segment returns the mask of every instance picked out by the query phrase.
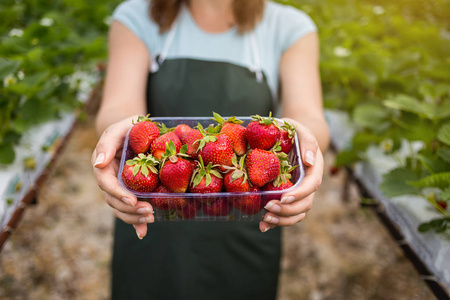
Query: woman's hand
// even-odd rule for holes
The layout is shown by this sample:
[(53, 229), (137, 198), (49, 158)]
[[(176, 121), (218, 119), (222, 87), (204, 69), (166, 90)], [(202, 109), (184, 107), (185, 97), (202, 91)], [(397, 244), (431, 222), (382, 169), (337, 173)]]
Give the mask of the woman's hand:
[(289, 118), (288, 122), (296, 126), (298, 135), (302, 161), (305, 167), (305, 177), (301, 185), (293, 191), (283, 194), (281, 200), (272, 200), (267, 203), (265, 207), (268, 211), (265, 215), (259, 226), (261, 231), (264, 232), (277, 226), (287, 226), (295, 224), (301, 221), (305, 218), (307, 212), (311, 209), (314, 198), (314, 194), (321, 184), (322, 180), (324, 165), (323, 155), (313, 134), (307, 127)]
[(147, 234), (147, 223), (154, 223), (153, 209), (151, 205), (147, 202), (137, 200), (135, 196), (124, 189), (120, 186), (117, 177), (123, 144), (126, 134), (132, 123), (132, 118), (127, 118), (108, 127), (101, 136), (92, 155), (91, 161), (99, 187), (105, 192), (105, 198), (107, 203), (113, 210), (114, 215), (125, 222), (134, 226), (137, 236), (141, 239)]

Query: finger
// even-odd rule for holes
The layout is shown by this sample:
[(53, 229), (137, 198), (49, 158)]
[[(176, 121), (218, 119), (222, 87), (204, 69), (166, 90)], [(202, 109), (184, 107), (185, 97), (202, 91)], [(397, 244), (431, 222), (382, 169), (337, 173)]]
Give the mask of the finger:
[(138, 238), (142, 240), (146, 235), (147, 233), (147, 224), (137, 224), (132, 226), (134, 227)]
[(154, 218), (153, 214), (139, 215), (125, 213), (113, 208), (113, 212), (115, 216), (123, 221), (128, 224), (143, 224), (152, 223), (154, 222)]
[(103, 168), (107, 166), (112, 160), (116, 155), (119, 149), (123, 148), (123, 143), (127, 132), (131, 125), (130, 119), (127, 119), (112, 125), (105, 130), (99, 140), (91, 158), (91, 162), (95, 168)]
[(304, 198), (318, 190), (322, 182), (323, 173), (324, 165), (323, 157), (319, 148), (317, 151), (316, 161), (314, 166), (306, 169), (305, 171), (305, 175), (304, 179), (302, 183), (299, 187), (288, 193), (282, 195), (280, 203), (285, 204), (291, 203), (297, 200), (303, 199)]
[(268, 223), (264, 221), (261, 221), (259, 224), (259, 228), (262, 233), (266, 232), (271, 229), (276, 227), (276, 225), (273, 225)]
[(297, 215), (286, 217), (281, 217), (272, 213), (268, 212), (269, 213), (266, 213), (264, 217), (263, 222), (265, 222), (269, 225), (275, 226), (290, 226), (295, 224), (301, 221), (305, 218), (306, 214), (307, 213), (302, 213)]
[(312, 166), (315, 164), (316, 154), (319, 148), (318, 143), (314, 135), (310, 129), (300, 123), (288, 118), (284, 118), (284, 120), (296, 125), (297, 136), (298, 136), (302, 161), (307, 166)]
[[(133, 226), (135, 229), (137, 236), (139, 239), (143, 239), (146, 236), (147, 232), (147, 223), (143, 224), (133, 224)], [(142, 201), (139, 201), (137, 205), (137, 207), (141, 208), (144, 207), (149, 207), (153, 212), (153, 209), (150, 204), (150, 203)]]
[(125, 203), (135, 206), (137, 203), (137, 199), (134, 195), (130, 193), (120, 186), (117, 177), (115, 167), (114, 169), (114, 164), (111, 164), (102, 169), (94, 168), (94, 173), (96, 177), (98, 186), (105, 192), (113, 197), (121, 200)]
[[(129, 214), (142, 215), (151, 214), (153, 213), (153, 209), (149, 203), (141, 201), (139, 201), (136, 205), (132, 202), (127, 202), (127, 204), (124, 200), (120, 200), (110, 195), (105, 193), (105, 198), (106, 202), (111, 208), (116, 209), (121, 212)], [(124, 199), (128, 200), (127, 198)]]
[(308, 212), (312, 208), (314, 197), (314, 192), (306, 197), (298, 201), (295, 201), (291, 203), (286, 204), (282, 204), (277, 200), (272, 200), (268, 202), (264, 208), (270, 212), (281, 217), (285, 217), (294, 216), (299, 214)]

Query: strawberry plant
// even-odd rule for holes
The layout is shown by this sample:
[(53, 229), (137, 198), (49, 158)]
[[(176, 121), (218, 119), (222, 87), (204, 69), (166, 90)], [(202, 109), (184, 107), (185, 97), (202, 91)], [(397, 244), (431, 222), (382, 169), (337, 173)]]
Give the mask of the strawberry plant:
[[(325, 107), (347, 112), (354, 126), (355, 132), (351, 143), (337, 155), (336, 167), (351, 166), (354, 162), (371, 159), (375, 148), (381, 149), (384, 159), (395, 161), (395, 167), (387, 171), (379, 188), (389, 198), (401, 195), (419, 195), (432, 206), (441, 217), (420, 226), (418, 231), (448, 232), (450, 226), (448, 221), (449, 215), (446, 209), (450, 187), (450, 79), (448, 50), (450, 45), (448, 16), (450, 12), (450, 0), (425, 1), (413, 0), (388, 1), (383, 0), (355, 1), (351, 0), (301, 1), (284, 1), (301, 9), (310, 15), (317, 25), (321, 43), (321, 70)], [(430, 188), (434, 196), (430, 197)]]
[(80, 107), (79, 94), (87, 92), (101, 72), (97, 65), (106, 58), (106, 39), (110, 14), (120, 1), (45, 1), (38, 0), (28, 1), (5, 0), (0, 3), (0, 70), (0, 165), (10, 164), (15, 158), (14, 146), (19, 142), (24, 132), (37, 124), (57, 118), (64, 112), (70, 112)]

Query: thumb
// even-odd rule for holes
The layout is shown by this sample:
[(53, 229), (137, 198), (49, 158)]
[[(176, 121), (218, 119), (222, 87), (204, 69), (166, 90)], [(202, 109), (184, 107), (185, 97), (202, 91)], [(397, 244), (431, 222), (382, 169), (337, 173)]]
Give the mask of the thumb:
[(116, 155), (117, 151), (122, 147), (127, 132), (131, 125), (130, 119), (122, 121), (112, 125), (105, 130), (100, 138), (92, 155), (91, 160), (92, 165), (97, 168), (103, 168), (110, 164)]

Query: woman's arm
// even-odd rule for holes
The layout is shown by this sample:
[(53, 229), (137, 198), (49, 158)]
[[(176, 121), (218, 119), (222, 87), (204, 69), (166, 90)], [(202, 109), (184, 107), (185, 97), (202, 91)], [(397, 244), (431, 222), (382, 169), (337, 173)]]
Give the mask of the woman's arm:
[(301, 156), (305, 166), (305, 178), (300, 187), (283, 195), (281, 201), (273, 200), (268, 203), (265, 208), (269, 211), (260, 225), (261, 232), (277, 226), (286, 226), (295, 224), (304, 219), (306, 213), (312, 206), (315, 192), (321, 184), (324, 164), (322, 152), (327, 149), (329, 142), (329, 134), (328, 127), (323, 114), (323, 110), (319, 69), (319, 49), (317, 33), (310, 33), (299, 40), (282, 55), (280, 66), (281, 92), (283, 118), (296, 126), (301, 150)]
[(136, 120), (137, 115), (146, 115), (145, 91), (149, 68), (149, 53), (145, 46), (129, 29), (115, 20), (111, 27), (109, 37), (109, 56), (103, 97), (96, 121), (96, 130), (101, 136), (92, 156), (92, 162), (99, 187), (104, 191), (106, 201), (112, 208), (115, 216), (128, 223), (133, 225), (139, 238), (145, 237), (147, 230), (147, 223), (154, 222), (153, 210), (150, 204), (146, 202), (138, 201), (136, 197), (119, 186), (117, 175), (121, 151), (125, 136), (132, 123), (132, 119)]
[(129, 29), (115, 20), (111, 26), (109, 37), (109, 53), (105, 83), (103, 96), (96, 122), (96, 128), (99, 135), (103, 133), (106, 128), (112, 124), (125, 118), (135, 115), (146, 115), (145, 95), (147, 78), (149, 70), (149, 55), (146, 46)]

